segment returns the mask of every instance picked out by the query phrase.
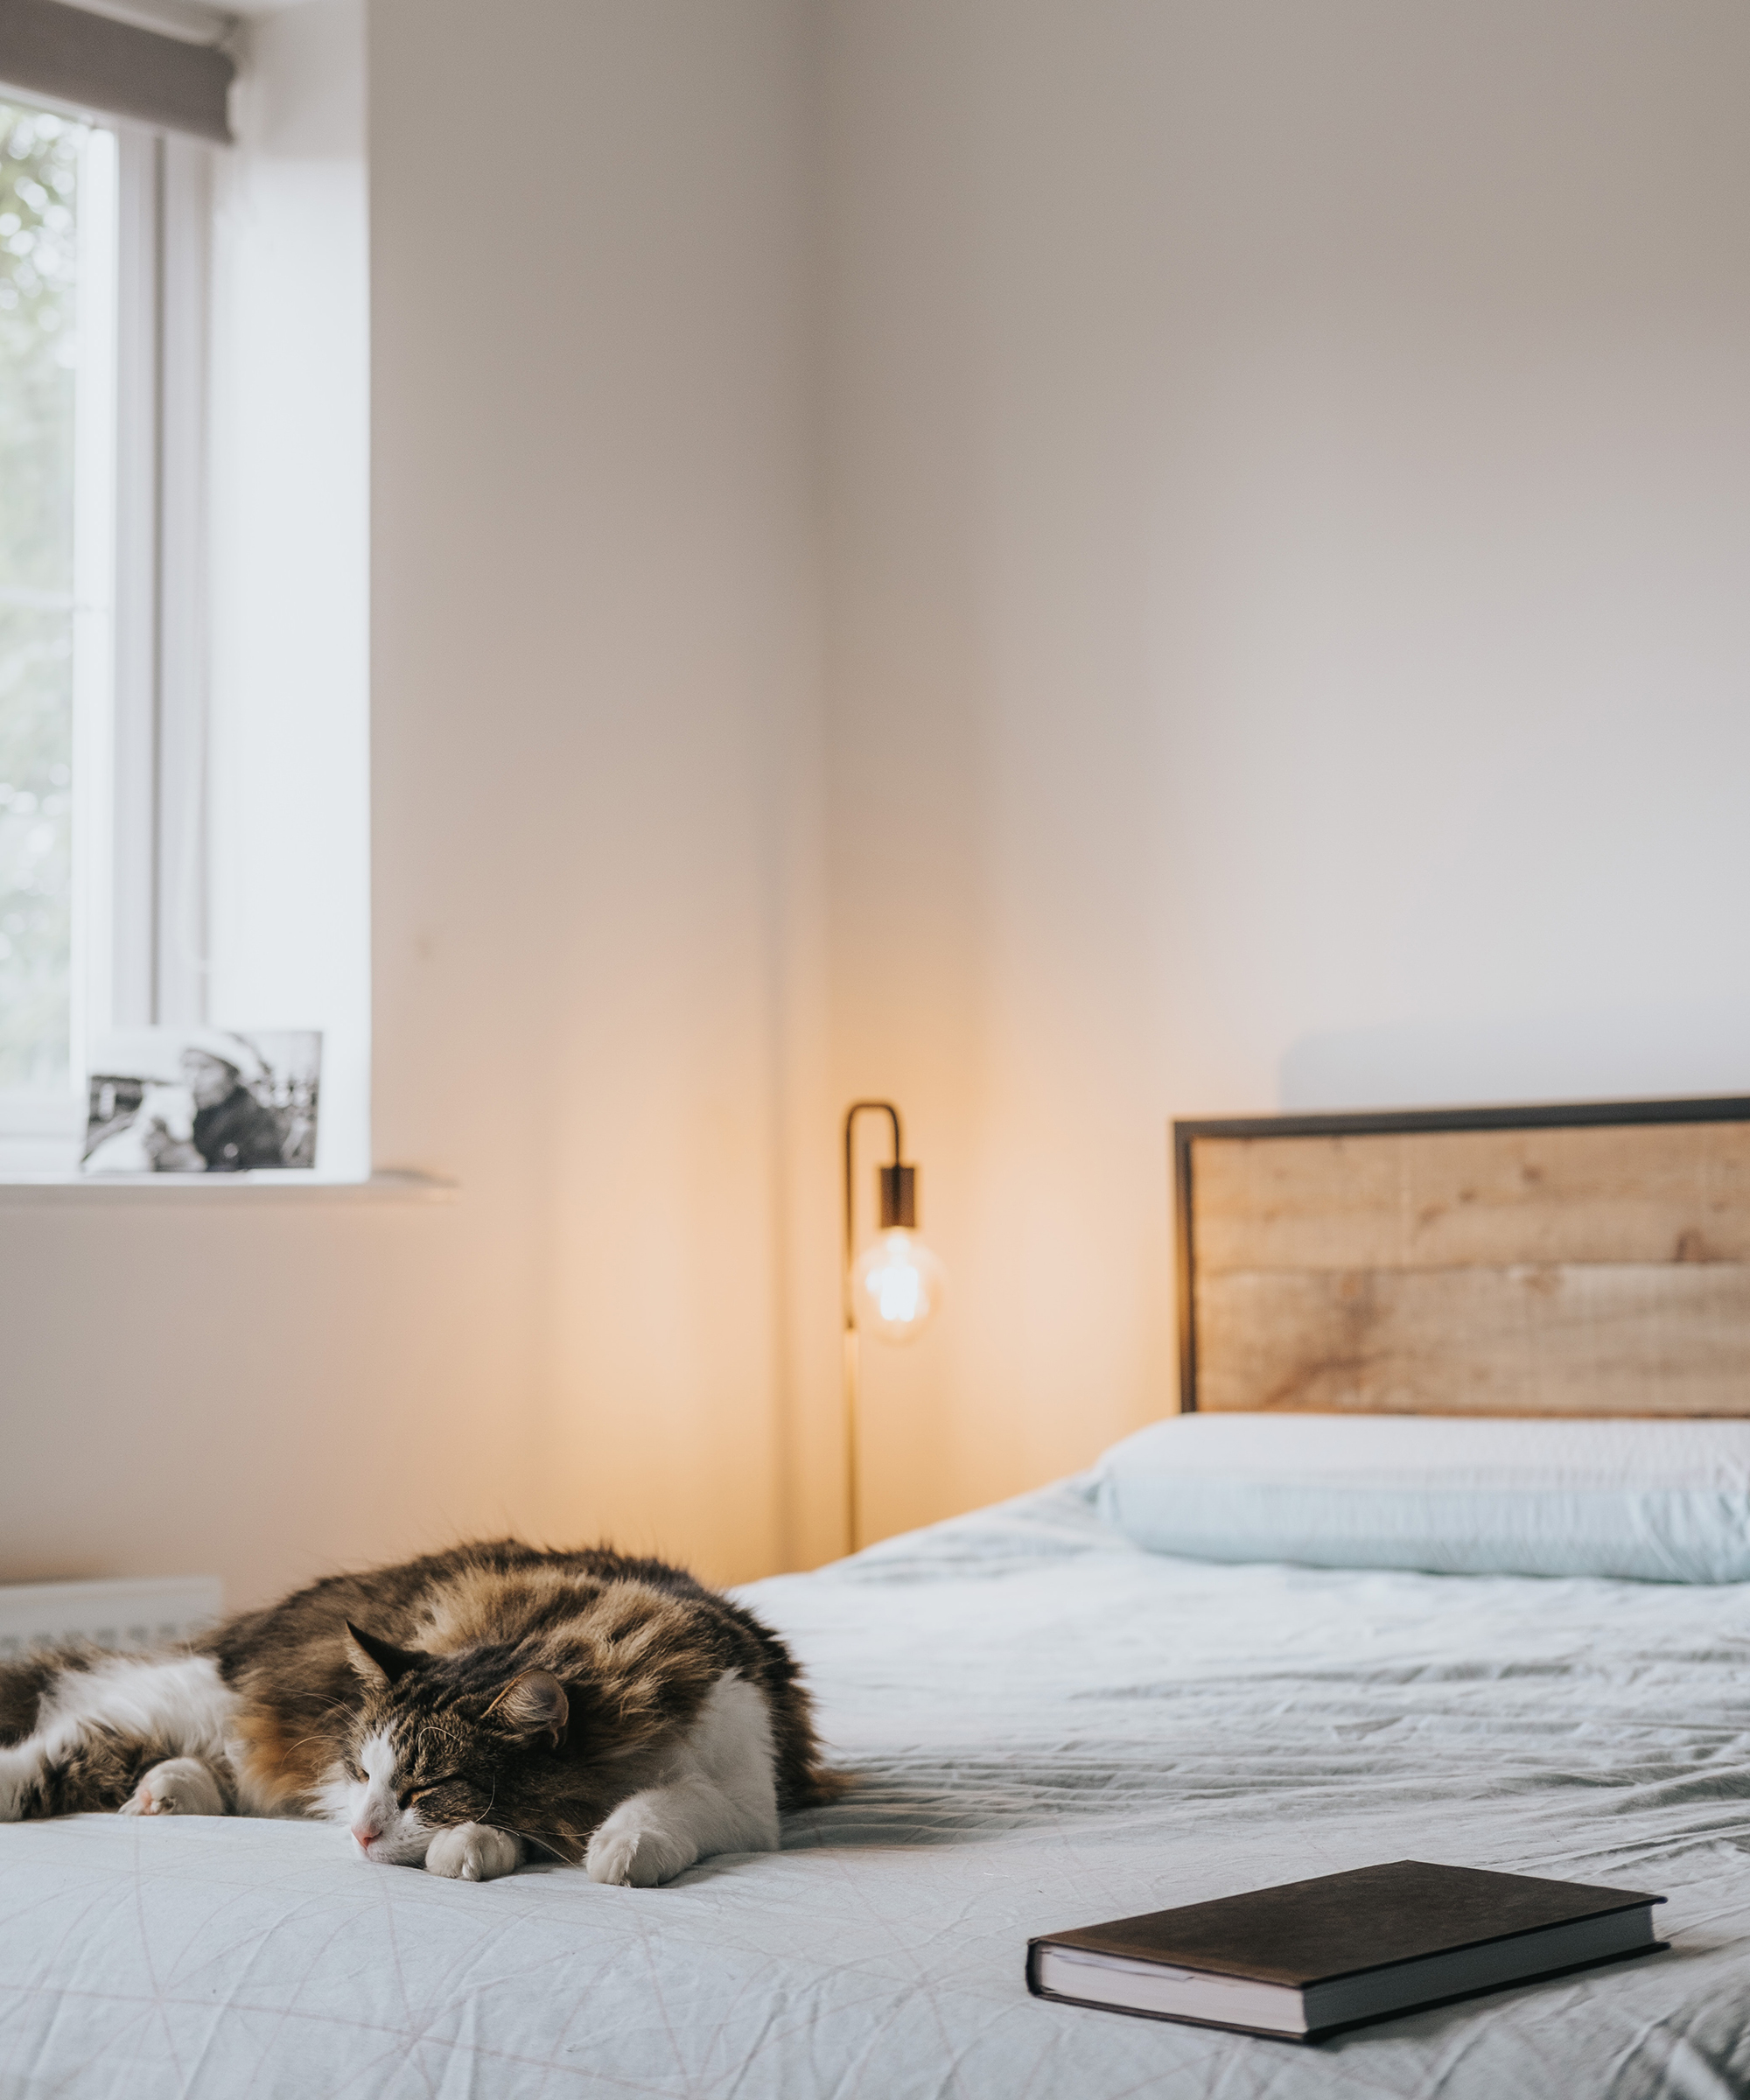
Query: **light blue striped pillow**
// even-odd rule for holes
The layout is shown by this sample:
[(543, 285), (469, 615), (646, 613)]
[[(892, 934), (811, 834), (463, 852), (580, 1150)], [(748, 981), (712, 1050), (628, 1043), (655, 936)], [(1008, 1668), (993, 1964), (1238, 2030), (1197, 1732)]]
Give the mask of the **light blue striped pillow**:
[(1700, 1584), (1750, 1581), (1750, 1421), (1522, 1420), (1292, 1415), (1190, 1415), (1157, 1423), (1108, 1450), (1097, 1470), (1100, 1513), (1139, 1546), (1208, 1560), (1290, 1562), (1324, 1567), (1414, 1569), (1440, 1573), (1610, 1577)]

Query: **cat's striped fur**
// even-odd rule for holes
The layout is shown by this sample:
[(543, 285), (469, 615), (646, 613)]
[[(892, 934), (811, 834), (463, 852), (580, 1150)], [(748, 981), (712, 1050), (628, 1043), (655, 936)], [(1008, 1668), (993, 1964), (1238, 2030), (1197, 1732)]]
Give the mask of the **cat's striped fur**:
[(327, 1578), (267, 1609), (238, 1616), (190, 1646), (142, 1658), (76, 1649), (0, 1667), (0, 1821), (95, 1810), (314, 1816), (347, 1825), (364, 1856), (478, 1880), (510, 1871), (531, 1852), (585, 1865), (597, 1880), (648, 1883), (669, 1878), (709, 1852), (775, 1847), (780, 1812), (829, 1800), (839, 1785), (822, 1768), (808, 1698), (785, 1645), (751, 1613), (673, 1566), (598, 1548), (553, 1552), (503, 1541), (467, 1545), (396, 1566)]

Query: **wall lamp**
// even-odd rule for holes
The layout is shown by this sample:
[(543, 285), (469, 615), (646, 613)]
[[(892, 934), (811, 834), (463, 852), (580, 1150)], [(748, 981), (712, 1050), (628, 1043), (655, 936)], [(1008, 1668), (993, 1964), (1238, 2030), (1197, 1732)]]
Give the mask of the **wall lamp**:
[[(859, 1447), (859, 1338), (865, 1332), (889, 1342), (902, 1343), (914, 1340), (931, 1317), (941, 1299), (944, 1277), (942, 1263), (916, 1235), (917, 1170), (904, 1162), (901, 1123), (897, 1108), (886, 1101), (858, 1101), (848, 1109), (844, 1122), (844, 1228), (843, 1292), (847, 1550), (857, 1551), (860, 1542)], [(858, 1252), (857, 1240), (853, 1138), (858, 1117), (865, 1113), (885, 1114), (892, 1126), (892, 1161), (877, 1169), (878, 1228), (875, 1236)]]

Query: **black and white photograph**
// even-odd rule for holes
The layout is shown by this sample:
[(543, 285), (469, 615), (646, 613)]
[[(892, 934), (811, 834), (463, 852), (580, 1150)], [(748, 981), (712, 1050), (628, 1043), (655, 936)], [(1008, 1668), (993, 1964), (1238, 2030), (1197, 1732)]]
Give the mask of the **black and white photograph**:
[(316, 1161), (322, 1035), (314, 1030), (228, 1030), (205, 1028), (119, 1030), (98, 1038), (93, 1049), (82, 1172), (88, 1175), (246, 1173), (262, 1171), (313, 1170)]

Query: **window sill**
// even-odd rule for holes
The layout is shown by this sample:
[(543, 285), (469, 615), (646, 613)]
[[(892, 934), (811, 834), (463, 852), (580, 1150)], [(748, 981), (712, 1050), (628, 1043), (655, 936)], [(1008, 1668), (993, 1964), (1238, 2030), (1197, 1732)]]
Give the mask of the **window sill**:
[(345, 1205), (441, 1205), (455, 1201), (459, 1193), (458, 1184), (416, 1171), (391, 1169), (374, 1172), (368, 1180), (354, 1182), (320, 1180), (294, 1174), (141, 1176), (19, 1175), (0, 1180), (0, 1209), (93, 1204), (213, 1203), (276, 1206), (284, 1204), (339, 1203)]

